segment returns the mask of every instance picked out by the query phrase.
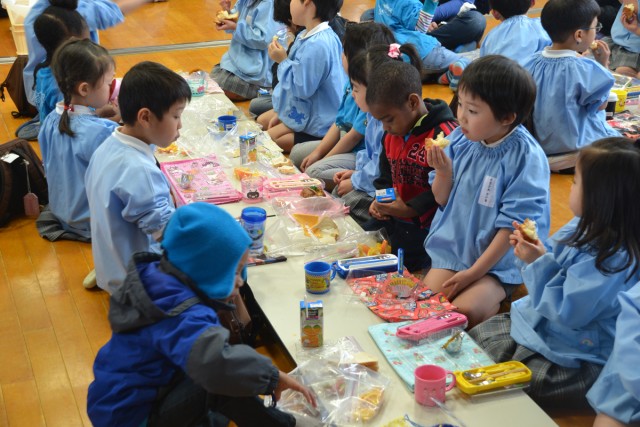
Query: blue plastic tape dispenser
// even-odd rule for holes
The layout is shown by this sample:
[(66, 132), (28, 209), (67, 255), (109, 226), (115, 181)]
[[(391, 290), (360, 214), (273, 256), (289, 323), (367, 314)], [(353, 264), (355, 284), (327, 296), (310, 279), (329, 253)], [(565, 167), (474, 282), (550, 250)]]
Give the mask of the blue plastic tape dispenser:
[(338, 260), (333, 263), (333, 266), (339, 276), (346, 279), (350, 272), (352, 277), (362, 277), (392, 271), (397, 271), (398, 263), (398, 258), (392, 254), (381, 254), (379, 255), (353, 258)]

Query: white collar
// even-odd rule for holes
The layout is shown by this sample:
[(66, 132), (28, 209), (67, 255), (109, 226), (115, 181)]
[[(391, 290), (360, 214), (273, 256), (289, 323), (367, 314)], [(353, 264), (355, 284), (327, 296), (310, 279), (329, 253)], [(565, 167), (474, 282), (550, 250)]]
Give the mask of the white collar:
[[(95, 109), (87, 106), (74, 104), (70, 106), (74, 109), (72, 111), (70, 108), (69, 113), (71, 115), (95, 115)], [(56, 113), (61, 115), (64, 111), (64, 102), (61, 101), (56, 104)]]
[(322, 22), (311, 30), (311, 31), (307, 32), (307, 29), (303, 30), (303, 34), (301, 35), (301, 39), (305, 39), (312, 36), (317, 33), (330, 28), (328, 22)]
[(578, 53), (575, 51), (568, 49), (555, 50), (551, 50), (550, 47), (545, 47), (542, 52), (542, 56), (548, 58), (552, 58), (573, 57), (577, 57)]
[(151, 146), (143, 141), (139, 139), (125, 134), (120, 131), (123, 127), (119, 127), (114, 130), (113, 134), (119, 141), (125, 145), (129, 146), (141, 152), (147, 156), (155, 162), (155, 158)]
[(502, 138), (495, 142), (490, 144), (488, 144), (484, 141), (480, 141), (480, 143), (486, 147), (490, 148), (494, 148), (500, 145), (516, 130), (517, 126)]

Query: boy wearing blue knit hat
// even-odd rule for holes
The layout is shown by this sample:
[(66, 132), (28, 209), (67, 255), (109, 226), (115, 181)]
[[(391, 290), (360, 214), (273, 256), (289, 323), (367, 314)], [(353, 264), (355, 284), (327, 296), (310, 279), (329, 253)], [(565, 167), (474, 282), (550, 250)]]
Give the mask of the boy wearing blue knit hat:
[(239, 426), (294, 426), (295, 418), (274, 408), (266, 408), (257, 395), (275, 394), (276, 399), (285, 388), (299, 391), (315, 406), (315, 400), (308, 389), (272, 365), (271, 361), (248, 346), (228, 344), (229, 333), (220, 323), (217, 312), (230, 307), (222, 301), (236, 294), (244, 282), (241, 275), (247, 261), (250, 238), (234, 218), (218, 207), (204, 203), (193, 203), (177, 209), (165, 228), (162, 243), (164, 254), (136, 253), (130, 263), (125, 281), (111, 296), (109, 318), (113, 332), (112, 337), (99, 352), (94, 363), (95, 380), (88, 389), (88, 414), (94, 426), (123, 426), (140, 427), (213, 425), (213, 410), (231, 419)]

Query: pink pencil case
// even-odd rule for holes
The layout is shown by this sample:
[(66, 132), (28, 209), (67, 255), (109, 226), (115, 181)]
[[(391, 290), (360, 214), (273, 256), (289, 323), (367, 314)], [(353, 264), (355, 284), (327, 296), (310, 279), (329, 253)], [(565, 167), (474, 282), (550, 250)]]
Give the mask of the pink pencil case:
[(171, 185), (178, 206), (198, 201), (216, 204), (222, 204), (236, 202), (242, 198), (242, 194), (233, 187), (214, 155), (206, 157), (161, 163), (161, 168)]
[(420, 341), (427, 338), (436, 340), (444, 337), (450, 335), (452, 329), (457, 328), (466, 328), (468, 321), (465, 315), (450, 311), (445, 313), (430, 317), (401, 327), (397, 329), (396, 336), (400, 338), (412, 341)]
[(311, 186), (316, 186), (324, 189), (324, 183), (317, 179), (312, 178), (302, 172), (301, 174), (292, 175), (285, 178), (269, 178), (264, 181), (264, 193), (267, 198), (272, 198), (277, 196), (292, 195), (298, 195), (303, 188)]

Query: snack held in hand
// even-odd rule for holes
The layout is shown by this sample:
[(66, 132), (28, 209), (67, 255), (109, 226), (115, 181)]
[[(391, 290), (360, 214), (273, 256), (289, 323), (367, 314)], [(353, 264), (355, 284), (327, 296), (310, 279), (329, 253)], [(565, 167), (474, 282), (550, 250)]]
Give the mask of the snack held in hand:
[(538, 241), (537, 226), (536, 222), (528, 218), (518, 227), (523, 236), (525, 240), (531, 243), (535, 243)]
[(598, 49), (598, 43), (595, 41), (591, 43), (590, 48), (593, 52), (594, 51)]
[(443, 132), (440, 132), (436, 137), (435, 139), (430, 138), (426, 138), (425, 141), (425, 148), (430, 148), (434, 146), (438, 147), (443, 148), (447, 147), (450, 143), (449, 139), (444, 138), (444, 136)]
[(627, 23), (631, 23), (634, 17), (635, 13), (635, 6), (632, 4), (625, 4), (623, 8), (622, 15), (622, 16), (625, 20)]
[(216, 18), (217, 23), (220, 24), (224, 22), (222, 21), (228, 20), (232, 21), (237, 22), (237, 21), (239, 17), (239, 13), (238, 12), (232, 13), (226, 10), (222, 10), (217, 13)]

